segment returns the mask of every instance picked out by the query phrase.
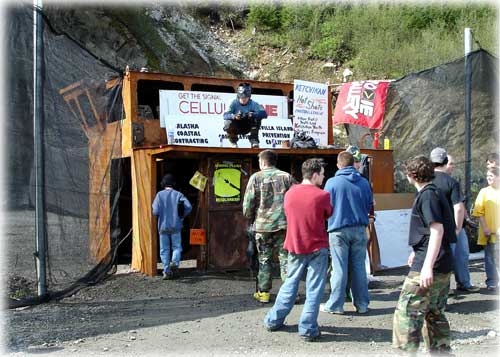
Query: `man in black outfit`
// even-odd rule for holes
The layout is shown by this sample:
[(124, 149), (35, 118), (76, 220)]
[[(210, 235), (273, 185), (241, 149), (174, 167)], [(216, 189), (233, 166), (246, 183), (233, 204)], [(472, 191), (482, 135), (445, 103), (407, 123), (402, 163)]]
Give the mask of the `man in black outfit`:
[(455, 226), (450, 208), (442, 192), (432, 183), (433, 175), (433, 164), (427, 157), (420, 155), (405, 162), (405, 168), (408, 181), (418, 190), (412, 209), (408, 242), (413, 251), (408, 259), (410, 271), (404, 282), (394, 315), (393, 330), (393, 347), (414, 353), (418, 351), (420, 340), (423, 334), (424, 320), (428, 331), (423, 337), (430, 352), (450, 352), (450, 326), (444, 314), (449, 288), (450, 275), (453, 268), (453, 261), (450, 244), (456, 241)]
[(459, 183), (447, 173), (447, 166), (449, 159), (445, 149), (437, 147), (430, 153), (430, 158), (434, 165), (434, 177), (433, 182), (436, 186), (445, 196), (453, 214), (456, 227), (455, 233), (457, 237), (457, 243), (452, 245), (452, 249), (454, 261), (454, 272), (456, 284), (456, 291), (472, 293), (478, 292), (479, 288), (472, 285), (470, 279), (470, 274), (468, 265), (469, 261), (469, 251), (468, 238), (463, 228), (463, 224), (466, 212), (464, 203), (464, 198), (461, 192)]

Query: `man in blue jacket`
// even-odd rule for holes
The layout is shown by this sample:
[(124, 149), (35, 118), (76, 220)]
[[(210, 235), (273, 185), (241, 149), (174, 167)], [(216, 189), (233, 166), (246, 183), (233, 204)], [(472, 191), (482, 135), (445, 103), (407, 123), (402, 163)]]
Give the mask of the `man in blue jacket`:
[(345, 301), (348, 270), (348, 263), (351, 263), (352, 283), (351, 287), (353, 302), (357, 312), (361, 314), (367, 313), (369, 304), (368, 283), (365, 266), (367, 241), (366, 228), (369, 224), (368, 215), (373, 204), (373, 195), (368, 181), (353, 167), (354, 159), (351, 153), (345, 151), (338, 154), (337, 161), (338, 170), (335, 175), (327, 181), (324, 190), (330, 193), (330, 197), (333, 208), (333, 214), (328, 220), (329, 243), (332, 262), (332, 269), (330, 282), (331, 288), (330, 296), (327, 302), (321, 306), (321, 311), (336, 314), (344, 314), (343, 306)]
[(237, 147), (238, 135), (243, 135), (250, 132), (249, 139), (252, 148), (259, 148), (259, 140), (258, 135), (261, 123), (261, 120), (267, 118), (267, 114), (261, 105), (251, 99), (251, 87), (249, 83), (240, 83), (237, 89), (237, 98), (231, 102), (229, 110), (223, 114), (224, 122), (224, 130), (226, 131), (232, 147)]
[[(184, 218), (191, 212), (192, 206), (186, 197), (180, 192), (173, 189), (175, 185), (175, 177), (171, 174), (166, 174), (161, 181), (161, 185), (164, 189), (157, 193), (152, 205), (153, 213), (158, 219), (158, 230), (160, 239), (160, 257), (164, 267), (163, 278), (165, 280), (172, 279), (176, 270), (177, 270), (180, 262), (182, 250), (182, 243), (181, 232)], [(172, 244), (172, 256), (170, 246)]]

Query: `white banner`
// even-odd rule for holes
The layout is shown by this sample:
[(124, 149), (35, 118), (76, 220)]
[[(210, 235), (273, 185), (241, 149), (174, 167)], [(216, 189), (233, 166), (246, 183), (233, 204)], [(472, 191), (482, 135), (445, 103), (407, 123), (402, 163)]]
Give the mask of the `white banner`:
[[(175, 144), (193, 146), (220, 147), (231, 147), (223, 127), (224, 123), (223, 114), (237, 96), (233, 93), (219, 93), (192, 91), (182, 91), (160, 90), (160, 126), (166, 128), (167, 132), (173, 131)], [(281, 147), (282, 140), (290, 140), (293, 136), (292, 122), (288, 117), (287, 96), (252, 95), (252, 99), (264, 107), (268, 115), (267, 119), (262, 120), (259, 134), (260, 148)], [(248, 135), (240, 135), (238, 146), (245, 149), (250, 147)]]
[(328, 145), (328, 86), (324, 84), (298, 80), (294, 80), (294, 99), (293, 126), (296, 131), (303, 131), (310, 136), (315, 139), (316, 143), (324, 146)]
[(381, 264), (384, 268), (388, 268), (399, 267), (407, 265), (407, 261), (412, 249), (408, 244), (409, 225), (411, 214), (411, 209), (400, 209), (396, 210), (389, 210), (375, 211), (376, 216), (375, 227), (377, 234), (380, 252)]

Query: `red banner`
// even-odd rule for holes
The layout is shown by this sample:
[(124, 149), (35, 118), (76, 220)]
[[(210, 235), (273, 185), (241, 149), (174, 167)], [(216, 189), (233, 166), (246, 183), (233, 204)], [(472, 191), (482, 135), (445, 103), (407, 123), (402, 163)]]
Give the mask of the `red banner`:
[(360, 81), (343, 84), (337, 99), (333, 120), (333, 124), (348, 123), (362, 126), (374, 129), (382, 129), (387, 91), (390, 81)]

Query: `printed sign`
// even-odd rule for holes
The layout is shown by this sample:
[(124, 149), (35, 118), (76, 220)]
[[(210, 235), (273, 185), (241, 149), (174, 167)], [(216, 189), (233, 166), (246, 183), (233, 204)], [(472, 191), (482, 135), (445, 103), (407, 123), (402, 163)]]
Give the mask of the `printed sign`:
[(328, 86), (324, 84), (298, 80), (294, 80), (294, 100), (293, 125), (295, 130), (299, 131), (303, 131), (314, 139), (318, 145), (322, 145), (326, 146), (328, 143)]
[(189, 184), (196, 188), (200, 191), (204, 192), (208, 178), (198, 171), (197, 170), (189, 182)]
[(190, 245), (205, 245), (206, 243), (206, 234), (205, 229), (190, 229)]
[[(174, 132), (174, 143), (178, 145), (218, 147), (231, 147), (224, 129), (223, 113), (227, 111), (231, 102), (237, 97), (234, 93), (217, 93), (193, 91), (182, 91), (160, 90), (160, 126), (167, 129), (167, 132)], [(293, 129), (291, 121), (288, 117), (287, 96), (252, 95), (252, 99), (261, 105), (267, 112), (268, 118), (262, 120), (259, 134), (260, 148), (280, 147), (283, 140), (290, 140), (293, 136)], [(249, 149), (250, 145), (247, 134), (239, 136), (238, 146)]]
[(383, 120), (387, 91), (390, 81), (360, 81), (343, 84), (339, 93), (334, 113), (333, 124), (347, 123), (375, 129), (381, 129), (383, 125)]
[(218, 203), (236, 203), (241, 201), (241, 173), (242, 165), (239, 163), (226, 162), (220, 162), (215, 164), (215, 168), (213, 180), (215, 197), (215, 201)]
[[(408, 238), (411, 213), (411, 209), (399, 209), (397, 210), (385, 210), (375, 211), (377, 218), (375, 222), (375, 226), (377, 234), (380, 252), (381, 264), (387, 268), (399, 267), (407, 265), (407, 261), (412, 249), (408, 244), (407, 236)], [(405, 239), (400, 238), (405, 237)]]

